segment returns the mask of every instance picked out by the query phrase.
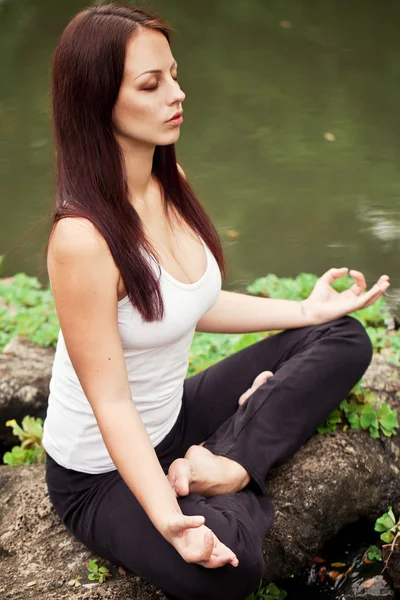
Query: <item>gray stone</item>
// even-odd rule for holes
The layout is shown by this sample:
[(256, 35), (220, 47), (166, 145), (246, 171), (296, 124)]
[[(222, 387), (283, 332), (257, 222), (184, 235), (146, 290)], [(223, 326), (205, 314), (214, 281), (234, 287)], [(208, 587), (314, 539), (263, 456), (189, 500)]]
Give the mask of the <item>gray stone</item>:
[(0, 355), (0, 449), (20, 443), (12, 433), (11, 428), (4, 425), (8, 419), (16, 419), (19, 423), (25, 415), (44, 418), (47, 405), (51, 372), (54, 356), (54, 349), (41, 347), (23, 338), (16, 338), (11, 340)]

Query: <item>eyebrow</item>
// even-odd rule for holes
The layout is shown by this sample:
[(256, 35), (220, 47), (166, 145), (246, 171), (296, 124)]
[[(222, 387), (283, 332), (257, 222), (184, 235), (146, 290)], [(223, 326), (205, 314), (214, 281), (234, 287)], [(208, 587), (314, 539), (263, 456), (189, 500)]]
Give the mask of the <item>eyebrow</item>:
[[(149, 70), (142, 73), (135, 78), (135, 80), (139, 77), (140, 77), (145, 74), (152, 73), (159, 73), (163, 72), (159, 69), (154, 69), (156, 70)], [(174, 66), (177, 66), (177, 62), (175, 61), (174, 61), (171, 66), (171, 70)]]

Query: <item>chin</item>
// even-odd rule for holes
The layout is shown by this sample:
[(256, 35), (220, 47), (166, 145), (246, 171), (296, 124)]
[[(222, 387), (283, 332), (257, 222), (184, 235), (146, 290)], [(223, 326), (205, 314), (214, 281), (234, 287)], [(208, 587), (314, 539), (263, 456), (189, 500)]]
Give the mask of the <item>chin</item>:
[(176, 131), (172, 131), (167, 134), (162, 136), (157, 140), (156, 145), (160, 146), (173, 144), (179, 139), (180, 135), (180, 129), (178, 126)]

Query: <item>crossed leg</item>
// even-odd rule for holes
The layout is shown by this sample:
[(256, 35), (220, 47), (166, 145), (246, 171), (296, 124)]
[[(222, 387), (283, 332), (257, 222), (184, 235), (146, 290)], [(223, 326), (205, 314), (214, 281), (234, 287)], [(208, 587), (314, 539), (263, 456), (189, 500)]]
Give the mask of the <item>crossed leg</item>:
[[(253, 478), (261, 490), (268, 471), (272, 466), (283, 462), (296, 452), (316, 428), (341, 401), (362, 376), (372, 357), (371, 343), (362, 325), (352, 317), (344, 317), (325, 324), (286, 331), (261, 341), (227, 358), (187, 381), (184, 398), (189, 405), (188, 414), (193, 413), (191, 419), (199, 419), (194, 429), (202, 424), (206, 434), (201, 442), (197, 440), (190, 444), (183, 458), (176, 459), (169, 468), (168, 479), (178, 495), (183, 496), (193, 492), (206, 496), (241, 491)], [(254, 378), (254, 369), (258, 372), (249, 388), (249, 378)], [(265, 456), (265, 465), (260, 462)], [(259, 443), (254, 447), (255, 439)]]

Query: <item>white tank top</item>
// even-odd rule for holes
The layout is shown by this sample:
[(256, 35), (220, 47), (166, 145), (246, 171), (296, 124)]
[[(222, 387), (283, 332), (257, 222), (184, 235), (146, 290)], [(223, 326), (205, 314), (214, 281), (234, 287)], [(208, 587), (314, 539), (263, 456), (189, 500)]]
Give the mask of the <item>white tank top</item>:
[[(187, 373), (189, 351), (197, 322), (215, 304), (221, 289), (221, 274), (217, 261), (202, 239), (207, 258), (206, 271), (199, 280), (191, 284), (182, 283), (173, 277), (149, 254), (150, 262), (159, 274), (165, 312), (163, 320), (149, 323), (143, 321), (140, 314), (127, 297), (118, 302), (118, 323), (132, 398), (141, 417), (154, 447), (166, 436), (176, 422), (181, 407), (184, 380)], [(106, 472), (116, 469), (105, 445), (90, 404), (84, 393), (69, 357), (63, 335), (60, 329), (53, 366), (47, 414), (44, 424), (43, 446), (50, 456), (63, 467), (91, 474)]]

